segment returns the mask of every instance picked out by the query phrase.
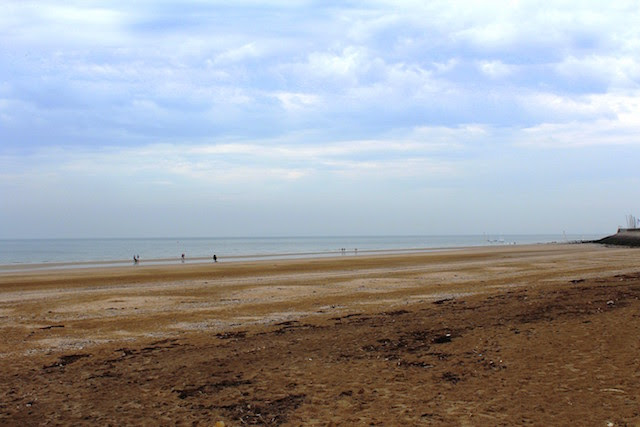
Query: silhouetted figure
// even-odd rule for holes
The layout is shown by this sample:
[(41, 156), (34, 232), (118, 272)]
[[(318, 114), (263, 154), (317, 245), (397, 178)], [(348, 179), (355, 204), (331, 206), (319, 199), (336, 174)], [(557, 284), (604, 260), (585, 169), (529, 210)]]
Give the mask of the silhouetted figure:
[(182, 263), (186, 262), (185, 261), (185, 255), (186, 254), (182, 253), (181, 258)]
[(137, 259), (136, 255), (133, 255), (133, 260), (134, 264), (137, 264), (138, 262), (138, 257)]
[(217, 262), (217, 257), (214, 253), (213, 258), (214, 262)]

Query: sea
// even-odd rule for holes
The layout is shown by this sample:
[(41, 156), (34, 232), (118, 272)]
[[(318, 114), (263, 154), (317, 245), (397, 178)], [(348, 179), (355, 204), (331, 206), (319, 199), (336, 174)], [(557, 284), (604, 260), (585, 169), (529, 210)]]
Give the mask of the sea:
[(71, 268), (75, 267), (121, 265), (133, 264), (133, 256), (139, 256), (139, 265), (181, 263), (212, 262), (215, 254), (219, 262), (243, 261), (263, 259), (279, 259), (309, 257), (352, 256), (363, 254), (427, 251), (478, 246), (573, 242), (598, 239), (605, 236), (592, 234), (582, 235), (567, 235), (563, 233), (543, 235), (452, 235), (398, 236), (356, 236), (258, 237), (211, 237), (125, 238), (40, 239), (0, 239), (0, 270), (5, 271), (38, 268)]

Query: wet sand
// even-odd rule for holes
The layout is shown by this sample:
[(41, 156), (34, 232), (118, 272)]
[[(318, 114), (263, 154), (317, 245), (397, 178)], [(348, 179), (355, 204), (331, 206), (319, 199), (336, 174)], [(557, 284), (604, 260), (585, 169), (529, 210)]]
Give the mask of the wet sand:
[(240, 425), (640, 425), (640, 253), (638, 249), (556, 244), (524, 246), (500, 246), (429, 253), (167, 266), (139, 266), (0, 273), (0, 425), (105, 425), (109, 424), (210, 425), (217, 421)]

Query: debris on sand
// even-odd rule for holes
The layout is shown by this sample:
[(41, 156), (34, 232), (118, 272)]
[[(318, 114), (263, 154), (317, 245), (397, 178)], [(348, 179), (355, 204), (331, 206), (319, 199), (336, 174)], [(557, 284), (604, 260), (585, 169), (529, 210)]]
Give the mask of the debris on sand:
[(450, 382), (454, 384), (455, 384), (460, 381), (460, 377), (454, 373), (448, 371), (444, 373), (443, 372), (442, 379)]
[(435, 337), (432, 341), (433, 343), (438, 344), (446, 343), (451, 342), (452, 338), (450, 333), (448, 333)]
[(44, 366), (43, 369), (48, 369), (58, 367), (63, 367), (70, 364), (75, 362), (80, 359), (84, 358), (91, 357), (91, 354), (73, 354), (69, 355), (60, 356), (59, 360), (50, 365)]
[(57, 328), (63, 328), (66, 326), (62, 325), (49, 325), (51, 326), (47, 326), (39, 328), (41, 330), (47, 330)]

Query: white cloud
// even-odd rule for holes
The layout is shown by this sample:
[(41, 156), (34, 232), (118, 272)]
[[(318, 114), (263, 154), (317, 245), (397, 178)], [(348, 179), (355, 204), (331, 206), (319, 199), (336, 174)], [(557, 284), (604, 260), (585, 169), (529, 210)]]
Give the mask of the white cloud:
[(578, 95), (562, 95), (551, 93), (534, 93), (523, 95), (520, 99), (521, 103), (529, 108), (532, 113), (539, 111), (546, 111), (548, 117), (552, 117), (554, 122), (572, 122), (581, 120), (592, 121), (600, 119), (629, 124), (638, 123), (637, 114), (640, 114), (640, 92), (636, 90), (629, 92), (615, 92), (600, 94)]
[(594, 55), (594, 54), (581, 57), (570, 55), (554, 66), (555, 71), (568, 78), (574, 79), (589, 78), (603, 83), (610, 87), (617, 88), (637, 88), (640, 77), (640, 62), (637, 56), (633, 55), (629, 56), (615, 56), (609, 55), (603, 54)]
[(433, 147), (440, 147), (447, 150), (462, 150), (467, 145), (490, 138), (492, 131), (485, 126), (476, 124), (468, 124), (453, 128), (442, 126), (433, 126), (429, 127), (425, 126), (415, 128), (409, 137), (416, 141), (421, 141)]
[(62, 43), (75, 46), (88, 46), (92, 44), (123, 42), (122, 24), (127, 20), (126, 12), (112, 8), (95, 6), (90, 6), (86, 3), (62, 5), (58, 3), (45, 1), (33, 2), (9, 2), (3, 5), (3, 18), (0, 18), (0, 31), (15, 43), (26, 43), (31, 46), (36, 45), (50, 46)]
[(309, 55), (308, 62), (309, 69), (321, 75), (329, 75), (348, 76), (352, 74), (357, 70), (362, 58), (362, 52), (359, 52), (357, 48), (345, 48), (342, 53), (337, 55), (335, 54), (315, 52)]
[(495, 61), (480, 61), (478, 64), (480, 71), (489, 77), (497, 79), (507, 76), (512, 73), (512, 67), (500, 61), (493, 60)]
[(385, 181), (413, 178), (426, 178), (441, 181), (449, 179), (457, 176), (462, 168), (450, 161), (436, 160), (429, 158), (408, 158), (400, 160), (389, 160), (385, 161), (379, 160), (358, 161), (338, 160), (326, 162), (326, 166), (330, 168), (333, 173), (339, 176), (362, 181), (372, 180), (373, 181)]
[(574, 122), (555, 124), (547, 123), (524, 129), (520, 135), (517, 134), (513, 136), (519, 146), (551, 149), (574, 148), (580, 148), (592, 146), (613, 146), (627, 145), (640, 147), (640, 141), (638, 137), (640, 126), (624, 124), (616, 121), (608, 120), (598, 120), (594, 122)]
[(383, 11), (355, 14), (355, 16), (345, 17), (344, 22), (347, 29), (347, 38), (355, 42), (361, 43), (365, 43), (381, 32), (401, 24), (404, 18), (397, 12), (392, 12), (388, 10)]
[(320, 95), (303, 93), (281, 92), (276, 92), (274, 95), (282, 104), (285, 109), (291, 111), (295, 111), (311, 107), (317, 106), (321, 101)]
[(558, 111), (565, 112), (569, 109), (586, 111), (585, 120), (560, 121), (556, 123), (542, 123), (522, 130), (520, 134), (514, 135), (514, 139), (521, 145), (532, 147), (555, 148), (595, 146), (619, 146), (623, 145), (640, 146), (640, 91), (629, 94), (616, 94), (594, 95), (585, 98), (582, 103), (564, 102), (560, 97), (556, 106)]
[(459, 129), (431, 129), (421, 128), (401, 136), (378, 140), (359, 140), (327, 142), (313, 144), (300, 141), (296, 143), (284, 142), (275, 144), (269, 141), (253, 142), (230, 142), (214, 144), (154, 144), (132, 148), (109, 147), (93, 149), (67, 150), (51, 148), (41, 150), (25, 158), (6, 156), (4, 163), (10, 166), (6, 172), (10, 175), (26, 169), (34, 181), (49, 176), (71, 176), (81, 180), (87, 178), (129, 180), (152, 183), (157, 182), (170, 183), (177, 179), (187, 179), (204, 183), (212, 181), (225, 183), (229, 185), (249, 185), (257, 180), (274, 183), (298, 180), (313, 176), (349, 176), (354, 178), (369, 179), (375, 175), (388, 180), (402, 179), (413, 176), (448, 177), (456, 170), (454, 162), (445, 158), (452, 148), (461, 149), (455, 139), (457, 135), (481, 135), (483, 130), (472, 126)]
[(337, 78), (347, 80), (353, 83), (357, 82), (358, 76), (363, 74), (370, 70), (378, 62), (374, 59), (370, 58), (365, 48), (354, 46), (349, 46), (342, 49), (339, 53), (323, 52), (313, 52), (308, 55), (307, 63), (303, 65), (301, 71), (307, 75), (315, 75), (321, 78)]
[(224, 52), (217, 55), (215, 59), (215, 63), (231, 63), (243, 61), (249, 59), (261, 57), (262, 53), (255, 42), (251, 42), (243, 45), (239, 47), (230, 49)]
[(452, 71), (460, 62), (461, 61), (457, 58), (450, 58), (445, 62), (435, 62), (432, 64), (436, 73), (446, 73)]

